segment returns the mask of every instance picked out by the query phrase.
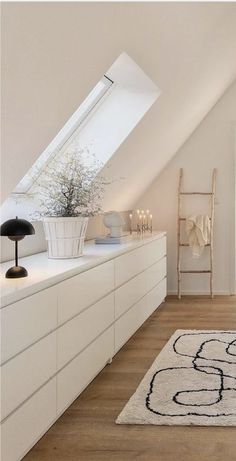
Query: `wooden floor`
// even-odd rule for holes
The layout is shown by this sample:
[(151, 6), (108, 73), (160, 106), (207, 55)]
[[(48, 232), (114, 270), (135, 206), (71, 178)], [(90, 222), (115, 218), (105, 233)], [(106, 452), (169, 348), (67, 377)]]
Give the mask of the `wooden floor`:
[(236, 427), (197, 427), (189, 426), (185, 427), (163, 426), (120, 426), (115, 424), (115, 419), (129, 398), (136, 389), (143, 376), (167, 341), (176, 329), (236, 329), (236, 297), (225, 297), (221, 296), (212, 300), (205, 298), (186, 297), (181, 300), (170, 298), (148, 319), (144, 325), (131, 339), (115, 357), (111, 365), (108, 365), (53, 426), (24, 459), (26, 461), (178, 461), (231, 461), (236, 460)]

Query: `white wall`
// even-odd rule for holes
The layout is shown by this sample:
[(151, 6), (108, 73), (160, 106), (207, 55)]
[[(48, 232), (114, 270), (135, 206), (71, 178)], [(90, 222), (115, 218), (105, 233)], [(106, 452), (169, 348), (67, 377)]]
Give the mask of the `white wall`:
[[(162, 90), (161, 96), (114, 156), (108, 168), (112, 177), (125, 177), (121, 184), (117, 181), (108, 190), (103, 209), (127, 210), (174, 154), (233, 80), (236, 74), (235, 46), (236, 40), (235, 18), (236, 14), (236, 4), (219, 2), (212, 3), (190, 2), (175, 3), (153, 2), (116, 3), (50, 2), (12, 3), (2, 4), (2, 170), (2, 201), (6, 198), (27, 171), (116, 58), (125, 50)], [(169, 177), (176, 182), (176, 171)]]
[[(142, 70), (126, 53), (122, 53), (105, 73), (106, 77), (111, 80), (113, 84), (104, 77), (97, 84), (76, 111), (69, 119), (46, 149), (31, 167), (13, 192), (25, 193), (32, 193), (34, 189), (34, 180), (35, 176), (39, 179), (44, 170), (44, 166), (50, 164), (50, 160), (62, 159), (65, 153), (72, 152), (84, 147), (88, 155), (84, 156), (84, 161), (93, 165), (95, 156), (102, 168), (108, 161), (150, 108), (160, 94), (160, 91)], [(101, 85), (104, 92), (104, 84), (107, 91), (101, 95)], [(9, 203), (9, 213), (11, 212)], [(98, 85), (100, 89), (98, 94)]]
[(129, 209), (166, 163), (176, 152), (236, 76), (235, 46), (236, 42), (236, 4), (219, 2), (99, 2), (95, 3), (77, 2), (4, 2), (2, 8), (2, 201), (6, 198), (116, 58), (125, 50), (137, 62), (162, 92), (158, 100), (112, 158), (109, 170), (111, 176), (125, 176), (121, 186), (115, 182), (107, 193), (103, 208), (123, 210)]
[[(177, 193), (179, 168), (184, 167), (184, 186), (186, 191), (195, 190), (208, 191), (211, 184), (211, 174), (214, 167), (218, 170), (217, 177), (215, 217), (215, 235), (214, 268), (215, 274), (214, 285), (215, 293), (230, 294), (234, 289), (235, 282), (233, 269), (235, 264), (234, 256), (235, 240), (235, 168), (234, 164), (235, 152), (234, 123), (236, 119), (236, 84), (235, 82), (206, 117), (193, 134), (182, 147), (175, 157), (153, 183), (136, 205), (135, 208), (150, 208), (154, 216), (154, 228), (167, 230), (168, 234), (168, 293), (176, 293), (177, 288), (176, 267), (176, 258), (177, 238), (176, 234), (177, 222)], [(188, 293), (207, 293), (209, 288), (208, 281), (209, 275), (190, 275), (183, 275), (183, 292)], [(185, 197), (184, 213), (198, 212), (203, 213), (207, 211), (208, 199), (205, 197), (195, 198)], [(183, 265), (187, 268), (207, 266), (208, 262), (207, 256), (209, 249), (204, 249), (204, 254), (198, 262), (192, 259), (189, 248), (182, 248)]]
[(232, 292), (236, 293), (236, 121), (234, 124), (234, 148), (235, 152), (234, 159), (234, 164), (235, 184), (235, 197), (234, 216), (234, 226), (235, 234), (234, 232), (235, 238), (235, 242), (233, 249), (232, 268), (232, 286), (235, 288), (232, 288)]

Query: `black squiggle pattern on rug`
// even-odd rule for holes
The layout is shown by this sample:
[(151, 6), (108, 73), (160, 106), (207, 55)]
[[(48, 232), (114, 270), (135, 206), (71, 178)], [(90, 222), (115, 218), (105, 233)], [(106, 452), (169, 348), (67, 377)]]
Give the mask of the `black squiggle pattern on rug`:
[[(181, 416), (217, 417), (224, 416), (236, 416), (236, 410), (228, 413), (216, 412), (213, 415), (209, 410), (223, 400), (227, 392), (236, 392), (236, 375), (224, 372), (224, 364), (236, 366), (236, 345), (235, 332), (218, 332), (209, 332), (185, 333), (178, 336), (173, 345), (174, 352), (178, 355), (191, 358), (192, 367), (171, 367), (160, 369), (154, 374), (150, 383), (150, 387), (146, 397), (146, 408), (151, 412), (161, 416), (168, 416), (172, 417)], [(166, 385), (168, 388), (168, 376), (172, 373), (186, 374), (196, 372), (214, 376), (213, 383), (217, 378), (217, 387), (211, 388), (195, 389), (179, 390), (173, 395), (172, 400), (179, 408), (184, 407), (190, 407), (189, 410), (178, 413), (172, 413), (160, 411), (156, 408), (152, 408), (151, 399), (154, 389), (155, 380), (159, 378), (162, 373), (167, 374), (167, 380)], [(186, 353), (180, 352), (179, 347), (182, 338), (188, 336), (202, 336), (207, 335), (213, 336), (213, 338), (205, 340), (201, 343), (194, 356)], [(227, 356), (227, 360), (208, 357), (204, 357), (204, 351), (210, 343), (217, 343), (225, 345), (224, 351)], [(202, 396), (207, 397), (208, 401), (191, 403), (181, 402), (181, 398), (183, 398), (187, 395), (192, 398), (199, 394)], [(226, 341), (214, 338), (214, 335), (234, 335), (233, 341)], [(226, 386), (225, 383), (226, 378), (234, 381), (234, 386)], [(212, 362), (217, 362), (217, 366), (212, 365)], [(204, 365), (198, 363), (199, 361), (204, 363)], [(180, 380), (181, 384), (185, 383)], [(211, 362), (211, 365), (206, 363)]]

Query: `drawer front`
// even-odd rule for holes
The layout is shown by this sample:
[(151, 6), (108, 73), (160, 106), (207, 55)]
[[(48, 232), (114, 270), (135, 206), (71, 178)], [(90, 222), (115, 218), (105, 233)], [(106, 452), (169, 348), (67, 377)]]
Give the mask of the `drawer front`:
[(164, 278), (148, 293), (139, 301), (132, 307), (119, 319), (115, 323), (115, 352), (117, 352), (128, 340), (135, 332), (145, 321), (156, 309), (160, 305), (164, 299), (166, 295), (166, 278)]
[(86, 307), (94, 303), (114, 289), (114, 261), (110, 261), (104, 264), (103, 264), (60, 283), (58, 286), (59, 297), (58, 295), (58, 319), (60, 324), (73, 317)]
[(163, 236), (162, 238), (155, 240), (152, 242), (146, 245), (147, 257), (148, 266), (152, 265), (153, 264), (157, 261), (166, 256), (166, 236)]
[(24, 404), (4, 422), (2, 423), (1, 428), (2, 452), (2, 461), (19, 461), (24, 455), (37, 441), (50, 426), (56, 417), (56, 379), (54, 378), (44, 386), (30, 399)]
[(135, 332), (139, 328), (143, 322), (144, 314), (146, 310), (147, 300), (145, 296), (130, 309), (119, 319), (115, 323), (115, 352), (117, 352)]
[(2, 412), (1, 419), (5, 418), (10, 413), (49, 379), (56, 371), (56, 333), (54, 332), (43, 339), (2, 366), (1, 371), (2, 397)]
[(146, 270), (140, 274), (123, 285), (115, 291), (115, 318), (117, 318), (125, 312), (134, 304), (147, 293), (147, 277)]
[(165, 277), (166, 277), (166, 257), (164, 257), (150, 267), (148, 268), (146, 272), (147, 276), (147, 291), (149, 291), (156, 285)]
[(144, 321), (155, 311), (158, 306), (162, 303), (166, 296), (166, 279), (165, 277), (162, 281), (147, 294), (147, 307), (143, 321)]
[(114, 321), (114, 293), (112, 293), (93, 305), (58, 329), (57, 333), (58, 335), (58, 368), (62, 367), (92, 341)]
[(166, 255), (166, 236), (161, 238), (153, 241), (142, 246), (119, 257), (115, 259), (115, 287), (118, 287), (146, 269), (153, 264), (162, 258)]
[(1, 309), (1, 323), (2, 345), (2, 363), (15, 355), (57, 327), (57, 288), (53, 287), (42, 291), (13, 304)]
[(146, 244), (145, 246), (140, 247), (121, 256), (115, 259), (115, 287), (117, 287), (128, 281), (139, 273), (143, 271), (147, 268), (147, 253)]
[(57, 376), (58, 413), (58, 415), (76, 398), (106, 364), (109, 359), (114, 355), (114, 325), (107, 330), (77, 357), (60, 372)]

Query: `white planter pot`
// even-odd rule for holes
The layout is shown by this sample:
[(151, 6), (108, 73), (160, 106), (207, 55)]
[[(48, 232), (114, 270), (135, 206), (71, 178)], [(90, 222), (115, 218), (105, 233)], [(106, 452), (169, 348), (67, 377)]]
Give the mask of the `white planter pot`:
[(62, 259), (77, 258), (83, 255), (83, 251), (84, 243), (88, 222), (89, 217), (45, 217), (43, 220), (44, 229), (48, 247), (48, 257), (51, 258)]

